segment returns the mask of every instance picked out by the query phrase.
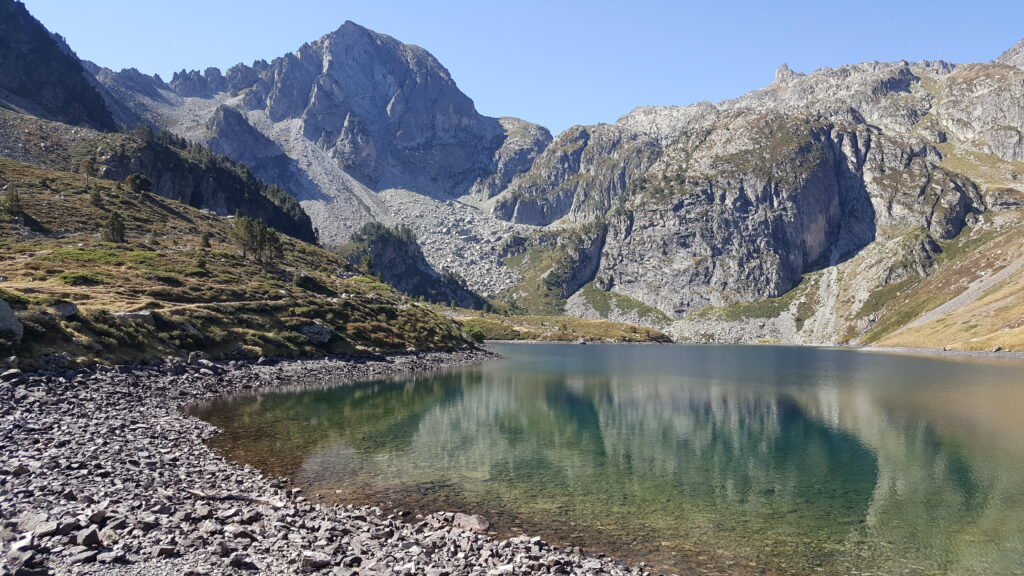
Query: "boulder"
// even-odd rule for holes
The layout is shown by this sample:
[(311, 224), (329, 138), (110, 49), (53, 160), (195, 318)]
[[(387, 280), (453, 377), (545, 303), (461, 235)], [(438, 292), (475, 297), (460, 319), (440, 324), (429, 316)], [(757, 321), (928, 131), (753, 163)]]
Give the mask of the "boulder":
[(311, 571), (321, 570), (331, 565), (331, 557), (323, 553), (312, 551), (303, 551), (301, 558), (301, 564), (304, 569)]
[(23, 324), (19, 321), (10, 305), (5, 300), (0, 300), (0, 338), (15, 343), (20, 342), (24, 334)]
[(326, 344), (331, 339), (332, 335), (331, 329), (318, 320), (313, 323), (305, 325), (298, 329), (299, 333), (306, 337), (312, 343), (316, 345)]
[(69, 318), (78, 314), (78, 310), (77, 305), (72, 302), (62, 301), (52, 305), (53, 310), (59, 315), (64, 318)]
[(453, 526), (460, 529), (480, 533), (486, 532), (490, 527), (490, 523), (485, 517), (478, 515), (470, 515), (459, 513), (455, 513), (453, 521)]
[(113, 316), (117, 317), (120, 320), (128, 322), (138, 322), (155, 327), (156, 322), (152, 311), (146, 310), (141, 311), (118, 313)]

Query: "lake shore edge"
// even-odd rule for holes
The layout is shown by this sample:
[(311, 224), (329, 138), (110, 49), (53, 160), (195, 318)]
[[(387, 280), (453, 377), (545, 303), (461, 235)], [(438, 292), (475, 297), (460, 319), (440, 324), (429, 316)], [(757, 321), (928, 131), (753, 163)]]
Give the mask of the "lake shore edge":
[(821, 344), (811, 344), (788, 342), (753, 342), (749, 343), (719, 342), (643, 342), (603, 341), (532, 340), (485, 340), (484, 344), (522, 344), (589, 345), (601, 345), (606, 344), (640, 346), (749, 346), (753, 347), (768, 346), (785, 346), (842, 350), (860, 352), (912, 355), (951, 359), (960, 358), (1016, 359), (1024, 359), (1024, 351), (1010, 350), (960, 350), (937, 348), (865, 346), (852, 346)]
[(219, 429), (186, 413), (188, 406), (233, 394), (262, 392), (322, 380), (334, 385), (487, 362), (499, 356), (485, 348), (451, 352), (430, 352), (359, 358), (320, 358), (248, 363), (174, 360), (159, 364), (114, 367), (96, 366), (78, 371), (23, 373), (10, 369), (0, 379), (0, 574), (47, 574), (240, 574), (255, 569), (267, 574), (425, 574), (432, 575), (533, 573), (639, 575), (644, 571), (607, 558), (590, 556), (578, 548), (554, 548), (538, 538), (520, 537), (499, 541), (486, 534), (486, 520), (468, 514), (436, 513), (422, 518), (372, 507), (336, 506), (311, 502), (285, 478), (268, 477), (251, 467), (223, 459), (205, 444)]

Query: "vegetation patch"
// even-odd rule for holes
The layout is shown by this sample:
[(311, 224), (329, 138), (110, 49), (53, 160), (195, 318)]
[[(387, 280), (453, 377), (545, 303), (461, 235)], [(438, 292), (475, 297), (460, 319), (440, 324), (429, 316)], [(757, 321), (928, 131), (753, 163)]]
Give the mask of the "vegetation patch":
[(585, 342), (671, 342), (670, 338), (662, 332), (653, 329), (626, 323), (561, 316), (501, 316), (489, 314), (460, 316), (456, 318), (462, 325), (467, 337), (477, 341), (488, 340), (511, 340)]
[(592, 282), (587, 284), (581, 289), (580, 293), (589, 306), (604, 318), (608, 318), (614, 311), (626, 316), (634, 314), (645, 322), (661, 325), (669, 322), (669, 317), (659, 310), (626, 295), (601, 290)]
[(76, 271), (74, 272), (65, 272), (59, 275), (57, 279), (62, 283), (71, 286), (99, 286), (107, 283), (108, 277), (106, 274), (88, 271)]

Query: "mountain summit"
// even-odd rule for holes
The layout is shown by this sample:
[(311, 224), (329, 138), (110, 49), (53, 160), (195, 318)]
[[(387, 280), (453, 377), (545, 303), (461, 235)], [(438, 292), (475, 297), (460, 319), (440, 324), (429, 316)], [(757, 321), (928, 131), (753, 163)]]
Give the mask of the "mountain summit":
[[(274, 60), (235, 65), (223, 73), (214, 67), (203, 72), (181, 70), (168, 83), (135, 72), (101, 70), (96, 76), (143, 118), (193, 139), (210, 143), (214, 150), (250, 164), (258, 177), (287, 188), (302, 201), (328, 244), (343, 243), (363, 222), (394, 220), (376, 190), (410, 189), (432, 198), (455, 198), (471, 192), (487, 197), (499, 191), (551, 141), (547, 130), (521, 120), (488, 118), (478, 113), (471, 99), (460, 91), (446, 68), (427, 51), (347, 21), (339, 29)], [(259, 154), (251, 152), (256, 141)]]

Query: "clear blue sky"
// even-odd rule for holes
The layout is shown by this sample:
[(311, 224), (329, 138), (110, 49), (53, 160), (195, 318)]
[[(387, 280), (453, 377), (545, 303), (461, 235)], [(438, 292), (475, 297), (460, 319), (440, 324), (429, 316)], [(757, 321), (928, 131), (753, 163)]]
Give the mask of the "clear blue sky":
[(771, 82), (776, 67), (785, 61), (797, 72), (861, 61), (941, 59), (956, 62), (989, 61), (1024, 36), (1024, 3), (1020, 0), (864, 0), (860, 2), (802, 1), (560, 0), (491, 2), (486, 0), (248, 0), (24, 0), (30, 11), (52, 31), (62, 34), (81, 57), (114, 69), (133, 67), (168, 79), (174, 70), (216, 66), (224, 70), (236, 63), (277, 57), (333, 30), (348, 20), (428, 49), (447, 67), (462, 90), (474, 100), (480, 113), (495, 116), (516, 116), (545, 125), (555, 133), (573, 124), (611, 123), (637, 105), (678, 105), (735, 97)]

